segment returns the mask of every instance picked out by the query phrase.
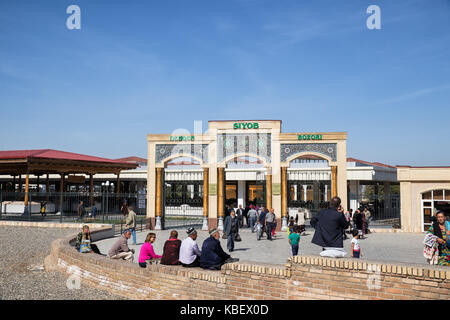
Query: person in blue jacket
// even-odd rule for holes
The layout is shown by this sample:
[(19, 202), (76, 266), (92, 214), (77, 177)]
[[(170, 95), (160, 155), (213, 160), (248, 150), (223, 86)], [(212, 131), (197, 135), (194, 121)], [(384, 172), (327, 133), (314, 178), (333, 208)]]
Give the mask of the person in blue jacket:
[(201, 251), (200, 262), (200, 267), (204, 269), (220, 270), (225, 261), (231, 258), (231, 256), (224, 252), (219, 241), (220, 237), (220, 233), (218, 229), (215, 228), (209, 231), (210, 237), (204, 240)]

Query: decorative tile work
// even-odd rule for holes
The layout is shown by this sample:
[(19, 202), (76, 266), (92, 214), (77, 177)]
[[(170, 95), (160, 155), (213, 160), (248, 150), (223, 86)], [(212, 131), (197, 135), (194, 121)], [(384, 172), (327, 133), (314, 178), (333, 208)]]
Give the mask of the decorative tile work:
[(243, 153), (251, 154), (259, 156), (269, 163), (271, 162), (271, 133), (225, 133), (223, 134), (218, 134), (217, 141), (217, 161), (222, 162), (226, 158), (234, 154)]
[(289, 157), (295, 154), (303, 152), (313, 152), (317, 153), (322, 154), (328, 157), (331, 157), (332, 161), (337, 161), (337, 143), (299, 143), (297, 144), (280, 144), (280, 158), (283, 163)]
[(178, 144), (156, 144), (156, 163), (159, 163), (171, 156), (183, 153), (189, 155), (193, 155), (201, 159), (202, 159), (203, 163), (208, 163), (208, 144), (189, 144), (182, 143)]

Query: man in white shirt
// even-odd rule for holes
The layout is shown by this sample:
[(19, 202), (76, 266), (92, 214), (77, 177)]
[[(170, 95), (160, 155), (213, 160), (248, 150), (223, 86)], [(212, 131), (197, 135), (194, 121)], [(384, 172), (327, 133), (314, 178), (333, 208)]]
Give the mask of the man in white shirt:
[(188, 237), (182, 241), (180, 248), (179, 256), (179, 260), (182, 264), (183, 267), (200, 267), (200, 258), (201, 252), (198, 247), (197, 243), (195, 241), (197, 237), (197, 231), (191, 227), (187, 229)]

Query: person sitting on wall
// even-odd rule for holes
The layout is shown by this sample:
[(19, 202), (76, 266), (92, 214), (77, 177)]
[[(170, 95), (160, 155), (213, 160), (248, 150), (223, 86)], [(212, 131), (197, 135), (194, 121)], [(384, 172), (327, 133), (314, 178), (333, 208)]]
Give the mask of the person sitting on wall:
[(92, 240), (89, 227), (88, 225), (84, 225), (82, 228), (82, 232), (78, 233), (75, 246), (77, 250), (78, 251), (82, 253), (89, 253), (93, 252), (98, 254), (102, 254), (101, 253), (98, 248), (95, 244), (92, 244)]
[(122, 236), (118, 239), (109, 251), (108, 255), (112, 259), (122, 259), (133, 262), (135, 250), (129, 248), (127, 242), (128, 240), (131, 236), (131, 231), (128, 229), (123, 232)]
[(163, 254), (161, 260), (161, 264), (168, 265), (178, 265), (182, 263), (179, 261), (179, 257), (180, 247), (182, 242), (178, 238), (178, 233), (176, 230), (172, 230), (174, 231), (171, 231), (170, 238), (165, 242), (163, 250)]
[(348, 228), (349, 224), (344, 215), (343, 209), (341, 205), (341, 199), (338, 197), (332, 197), (330, 204), (330, 208), (321, 210), (316, 216), (311, 219), (311, 225), (315, 230), (312, 242), (313, 243), (322, 247), (324, 249), (320, 256), (342, 257), (346, 254), (343, 248), (343, 239), (342, 235), (344, 229)]
[(432, 224), (426, 234), (431, 234), (437, 237), (436, 240), (438, 244), (438, 259), (437, 264), (440, 266), (450, 266), (450, 222), (445, 220), (445, 212), (438, 210), (436, 213), (436, 219), (433, 219)]
[(140, 250), (138, 261), (139, 266), (143, 268), (146, 268), (147, 264), (147, 260), (161, 259), (163, 257), (154, 253), (153, 245), (152, 245), (156, 239), (156, 234), (154, 233), (148, 233), (144, 242)]
[(200, 260), (201, 252), (195, 240), (197, 239), (197, 231), (193, 227), (187, 228), (188, 237), (181, 242), (180, 250), (179, 259), (183, 267), (200, 267)]
[(214, 228), (209, 231), (210, 237), (204, 240), (202, 247), (200, 259), (200, 267), (204, 269), (216, 270), (220, 270), (223, 264), (225, 264), (227, 260), (231, 258), (231, 256), (224, 252), (222, 248), (219, 240), (220, 236), (220, 233), (218, 229)]

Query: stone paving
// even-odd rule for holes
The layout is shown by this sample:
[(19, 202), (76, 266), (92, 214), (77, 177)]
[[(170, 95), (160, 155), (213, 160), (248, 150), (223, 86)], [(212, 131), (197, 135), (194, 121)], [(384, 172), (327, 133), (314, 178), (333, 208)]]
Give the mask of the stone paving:
[[(361, 250), (363, 255), (362, 260), (373, 260), (387, 262), (398, 262), (427, 265), (425, 258), (423, 256), (423, 243), (424, 235), (412, 233), (371, 233), (366, 240), (360, 240)], [(230, 254), (234, 258), (238, 258), (242, 261), (248, 261), (278, 264), (285, 264), (287, 260), (291, 255), (291, 250), (287, 238), (287, 232), (278, 232), (274, 241), (268, 241), (265, 235), (259, 242), (256, 238), (256, 233), (252, 233), (249, 229), (244, 228), (239, 231), (243, 242), (235, 242), (235, 250)], [(314, 230), (308, 228), (305, 235), (301, 237), (300, 244), (299, 254), (318, 255), (322, 249), (316, 245), (311, 243)], [(162, 255), (164, 243), (168, 238), (171, 230), (164, 230), (162, 231), (153, 231), (157, 236), (154, 246), (156, 254)], [(128, 239), (129, 247), (136, 250), (134, 260), (137, 263), (140, 248), (149, 230), (145, 232), (137, 232), (137, 245), (131, 245), (132, 239)], [(102, 253), (107, 253), (116, 238), (99, 241), (97, 244)], [(197, 240), (200, 250), (203, 240), (210, 235), (205, 231), (199, 230)], [(351, 245), (350, 238), (344, 241), (344, 247), (348, 253), (347, 257), (350, 257), (350, 251)], [(187, 236), (184, 229), (176, 229), (179, 234), (179, 239), (183, 240)], [(222, 248), (228, 253), (225, 239), (220, 239)]]

